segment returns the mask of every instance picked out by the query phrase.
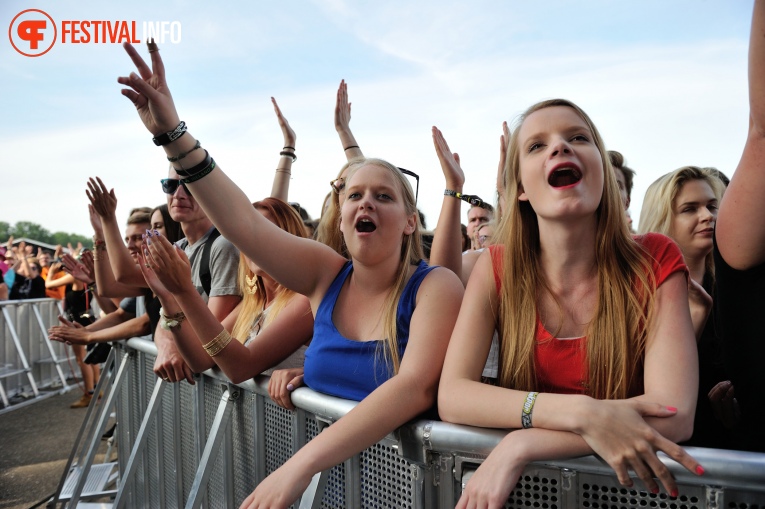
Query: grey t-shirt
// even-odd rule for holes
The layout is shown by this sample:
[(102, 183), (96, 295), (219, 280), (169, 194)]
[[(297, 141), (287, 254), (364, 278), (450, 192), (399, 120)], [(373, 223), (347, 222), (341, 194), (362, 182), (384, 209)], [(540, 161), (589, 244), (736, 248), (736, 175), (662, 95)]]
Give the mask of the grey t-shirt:
[(207, 303), (208, 297), (228, 295), (240, 295), (237, 283), (237, 275), (239, 260), (239, 253), (235, 246), (222, 236), (218, 236), (213, 242), (210, 252), (210, 267), (211, 283), (209, 296), (204, 291), (199, 275), (203, 247), (213, 228), (191, 246), (185, 238), (178, 241), (177, 245), (182, 248), (192, 263), (191, 270), (192, 280), (198, 292)]

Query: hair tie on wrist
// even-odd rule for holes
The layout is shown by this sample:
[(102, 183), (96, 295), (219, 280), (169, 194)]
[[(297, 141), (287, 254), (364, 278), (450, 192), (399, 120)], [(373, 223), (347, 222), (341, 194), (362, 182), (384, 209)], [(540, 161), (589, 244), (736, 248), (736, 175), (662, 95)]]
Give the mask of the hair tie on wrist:
[(289, 146), (284, 146), (283, 149), (287, 149), (296, 150), (295, 147)]
[(359, 146), (357, 145), (354, 145), (346, 147), (343, 149), (346, 151), (353, 148), (359, 148)]

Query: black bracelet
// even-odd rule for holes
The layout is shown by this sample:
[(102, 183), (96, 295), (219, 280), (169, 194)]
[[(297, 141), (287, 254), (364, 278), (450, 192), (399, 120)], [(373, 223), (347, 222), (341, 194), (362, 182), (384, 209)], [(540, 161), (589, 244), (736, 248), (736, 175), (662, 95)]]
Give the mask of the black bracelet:
[(466, 202), (475, 207), (480, 207), (488, 210), (489, 205), (476, 195), (463, 194), (459, 192), (452, 190), (447, 189), (443, 192), (445, 196), (451, 196)]
[(185, 122), (181, 121), (177, 127), (173, 130), (159, 135), (153, 138), (152, 140), (156, 146), (163, 146), (168, 144), (176, 140), (182, 136), (187, 130)]
[(168, 161), (173, 162), (179, 161), (180, 160), (184, 158), (189, 154), (198, 149), (201, 148), (201, 144), (200, 140), (197, 140), (195, 145), (192, 149), (187, 152), (183, 153), (181, 153), (177, 156), (173, 157), (167, 157)]
[(295, 147), (289, 146), (284, 146), (283, 149), (289, 149), (296, 150)]
[(286, 151), (281, 151), (280, 154), (280, 156), (284, 156), (291, 157), (293, 163), (297, 160), (297, 156), (294, 153)]
[(361, 148), (357, 145), (353, 145), (351, 146), (345, 147), (344, 150), (346, 151), (353, 148)]
[(177, 168), (173, 167), (178, 175), (183, 178), (192, 177), (206, 168), (210, 163), (212, 159), (208, 151), (203, 149), (205, 153), (205, 158), (198, 164), (192, 167), (184, 169), (185, 168)]
[(216, 165), (214, 159), (210, 158), (210, 164), (203, 169), (199, 172), (187, 178), (181, 179), (182, 184), (187, 184), (195, 182), (201, 179), (211, 173), (215, 169)]

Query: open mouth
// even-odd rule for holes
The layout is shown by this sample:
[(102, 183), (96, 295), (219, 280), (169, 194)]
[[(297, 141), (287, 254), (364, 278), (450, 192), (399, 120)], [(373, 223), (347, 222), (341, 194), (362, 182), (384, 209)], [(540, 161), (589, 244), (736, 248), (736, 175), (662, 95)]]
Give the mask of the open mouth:
[(376, 230), (376, 226), (371, 220), (367, 219), (360, 219), (356, 224), (356, 231), (363, 233), (368, 233), (372, 232)]
[(554, 170), (548, 177), (548, 183), (553, 187), (558, 188), (573, 185), (579, 182), (582, 177), (581, 171), (572, 167), (563, 167)]

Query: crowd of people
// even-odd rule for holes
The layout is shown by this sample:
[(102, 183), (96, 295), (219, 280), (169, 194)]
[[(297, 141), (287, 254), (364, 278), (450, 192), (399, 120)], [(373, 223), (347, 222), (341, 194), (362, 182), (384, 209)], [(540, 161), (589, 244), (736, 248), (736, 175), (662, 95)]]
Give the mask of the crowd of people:
[[(439, 128), (433, 127), (433, 144), (446, 181), (442, 209), (434, 232), (425, 232), (417, 206), (419, 176), (382, 159), (366, 158), (350, 127), (351, 111), (346, 82), (338, 87), (334, 121), (346, 161), (329, 187), (320, 220), (313, 222), (287, 199), (298, 138), (273, 98), (273, 106), (283, 137), (270, 196), (251, 202), (182, 122), (170, 93), (158, 47), (149, 42), (150, 65), (131, 44), (124, 45), (138, 72), (118, 79), (156, 145), (163, 147), (169, 167), (160, 184), (168, 203), (131, 211), (123, 239), (115, 215), (117, 196), (97, 176), (86, 184), (95, 247), (79, 257), (61, 256), (67, 274), (54, 278), (62, 266), (17, 246), (11, 294), (29, 298), (64, 287), (69, 315), (49, 331), (52, 339), (85, 346), (151, 333), (158, 352), (154, 368), (162, 383), (195, 382), (192, 375), (217, 365), (235, 383), (262, 373), (271, 374), (269, 391), (276, 404), (294, 409), (289, 395), (300, 386), (361, 403), (298, 451), (241, 503), (243, 508), (286, 507), (300, 497), (313, 475), (346, 460), (419, 415), (472, 426), (511, 429), (470, 480), (457, 507), (502, 507), (527, 462), (596, 453), (608, 463), (624, 487), (639, 479), (650, 492), (678, 496), (676, 481), (656, 453), (663, 452), (698, 476), (705, 470), (681, 445), (765, 452), (765, 388), (757, 374), (765, 342), (755, 317), (765, 298), (765, 227), (756, 219), (765, 189), (765, 1), (755, 2), (750, 47), (750, 124), (743, 156), (731, 179), (715, 168), (687, 166), (667, 173), (649, 186), (636, 229), (628, 214), (635, 173), (619, 152), (609, 150), (591, 118), (574, 103), (560, 98), (530, 105), (513, 126), (502, 124), (495, 204), (465, 193), (466, 175)], [(88, 312), (88, 299), (98, 299), (103, 315), (94, 321)], [(145, 297), (146, 314), (137, 315), (135, 298)], [(468, 203), (467, 226), (461, 224), (461, 203)], [(89, 391), (98, 374), (84, 375)]]

